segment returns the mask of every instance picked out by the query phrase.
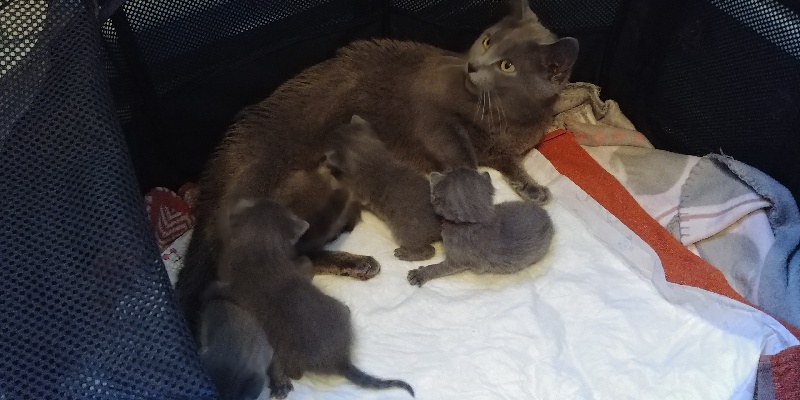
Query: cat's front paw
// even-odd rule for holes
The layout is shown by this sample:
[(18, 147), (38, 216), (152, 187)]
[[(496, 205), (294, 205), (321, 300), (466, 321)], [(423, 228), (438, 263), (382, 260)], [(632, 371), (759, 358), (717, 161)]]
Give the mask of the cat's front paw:
[(537, 184), (529, 183), (522, 184), (512, 185), (517, 192), (524, 197), (526, 197), (538, 205), (543, 205), (549, 202), (551, 198), (551, 194), (549, 188)]
[(362, 256), (363, 258), (359, 260), (356, 264), (356, 268), (352, 271), (353, 273), (352, 277), (362, 280), (368, 280), (376, 276), (381, 270), (381, 266), (379, 262), (370, 256)]
[(381, 271), (381, 264), (371, 256), (348, 254), (348, 259), (341, 265), (339, 270), (335, 273), (339, 275), (346, 276), (361, 280), (368, 280), (376, 276)]
[(288, 379), (283, 381), (278, 382), (272, 381), (270, 387), (271, 391), (270, 396), (271, 398), (280, 399), (285, 399), (288, 395), (293, 389), (292, 383)]
[(425, 267), (421, 267), (408, 272), (407, 279), (410, 284), (416, 286), (421, 287), (424, 283), (428, 281), (424, 274), (423, 269)]
[(401, 260), (408, 261), (420, 261), (427, 260), (431, 258), (435, 255), (435, 248), (430, 245), (424, 245), (426, 246), (411, 248), (402, 246), (394, 250), (395, 257)]

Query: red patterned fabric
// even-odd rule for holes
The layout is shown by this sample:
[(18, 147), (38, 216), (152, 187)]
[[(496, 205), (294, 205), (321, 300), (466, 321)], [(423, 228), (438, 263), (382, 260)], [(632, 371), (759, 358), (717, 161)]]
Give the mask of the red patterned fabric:
[[(145, 203), (150, 222), (155, 234), (160, 251), (164, 251), (173, 241), (192, 228), (195, 222), (195, 217), (193, 209), (186, 200), (170, 190), (162, 187), (158, 187), (149, 191), (145, 196)], [(192, 193), (192, 187), (187, 188), (185, 184), (181, 191), (185, 194)]]

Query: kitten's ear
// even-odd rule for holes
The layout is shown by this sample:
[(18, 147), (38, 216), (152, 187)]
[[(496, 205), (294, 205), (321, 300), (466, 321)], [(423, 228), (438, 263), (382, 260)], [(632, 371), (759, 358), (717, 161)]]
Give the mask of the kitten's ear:
[(544, 60), (544, 66), (548, 72), (551, 80), (558, 81), (563, 81), (569, 78), (569, 75), (574, 64), (577, 59), (579, 51), (579, 44), (577, 40), (571, 37), (567, 37), (545, 46), (546, 54)]
[(256, 200), (251, 198), (240, 198), (232, 205), (228, 211), (228, 217), (234, 217), (252, 207), (256, 205)]
[(289, 213), (289, 216), (291, 224), (291, 229), (292, 231), (290, 240), (291, 240), (292, 245), (295, 245), (303, 235), (308, 229), (311, 225), (309, 223), (301, 219), (292, 213)]
[(344, 164), (344, 160), (340, 152), (335, 150), (330, 150), (325, 152), (325, 165), (333, 171), (341, 171)]
[(444, 174), (435, 171), (430, 173), (429, 178), (431, 187), (433, 187), (439, 183), (444, 178)]
[(481, 174), (487, 184), (488, 190), (488, 191), (492, 197), (495, 193), (495, 189), (493, 184), (492, 183), (491, 175), (487, 172), (484, 172)]
[(510, 0), (511, 16), (518, 20), (527, 20), (538, 21), (538, 17), (535, 14), (530, 7), (529, 0)]
[(355, 114), (354, 114), (351, 119), (351, 124), (366, 125), (368, 124), (366, 120)]

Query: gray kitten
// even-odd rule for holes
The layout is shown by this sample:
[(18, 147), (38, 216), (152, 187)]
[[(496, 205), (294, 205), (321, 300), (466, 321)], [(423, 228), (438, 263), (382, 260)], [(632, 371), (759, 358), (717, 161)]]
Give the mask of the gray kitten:
[(542, 259), (548, 251), (554, 234), (554, 228), (548, 213), (534, 201), (513, 201), (492, 205), (494, 191), (489, 174), (466, 168), (460, 168), (444, 175), (436, 172), (431, 174), (431, 201), (436, 212), (444, 218), (442, 232), (445, 261), (413, 270), (408, 273), (408, 281), (413, 285), (421, 286), (429, 280), (468, 270), (478, 273), (495, 273), (510, 274), (521, 270)]
[(394, 238), (400, 246), (394, 251), (395, 256), (401, 260), (414, 261), (430, 259), (436, 252), (431, 243), (441, 240), (441, 222), (430, 202), (430, 184), (426, 178), (394, 158), (384, 145), (375, 135), (370, 124), (355, 114), (349, 124), (345, 124), (337, 128), (336, 136), (338, 142), (334, 150), (327, 152), (327, 163), (340, 180), (354, 191), (357, 198), (370, 210), (389, 225)]
[(264, 331), (256, 320), (246, 311), (226, 298), (226, 284), (217, 281), (207, 289), (200, 317), (200, 330), (198, 340), (200, 348), (199, 352), (201, 361), (212, 379), (222, 399), (243, 400), (256, 399), (268, 382), (267, 369), (272, 359), (273, 351), (269, 345)]
[(340, 233), (351, 231), (360, 218), (361, 209), (350, 189), (346, 187), (332, 176), (330, 169), (324, 165), (324, 160), (321, 156), (317, 168), (292, 170), (287, 177), (276, 190), (271, 198), (288, 209), (299, 218), (308, 222), (310, 226), (295, 246), (299, 254), (307, 254), (313, 257), (327, 243), (337, 238)]
[(406, 382), (398, 380), (384, 380), (368, 375), (353, 365), (350, 358), (353, 338), (349, 308), (334, 298), (326, 295), (311, 283), (311, 264), (307, 263), (296, 264), (295, 244), (308, 227), (307, 223), (297, 218), (281, 205), (268, 200), (244, 200), (238, 202), (230, 212), (230, 251), (228, 255), (232, 270), (219, 272), (221, 276), (229, 275), (231, 297), (256, 318), (264, 329), (274, 354), (269, 370), (272, 397), (285, 398), (293, 388), (291, 379), (300, 379), (306, 371), (324, 374), (339, 374), (359, 386), (374, 389), (399, 388), (406, 390), (413, 395), (413, 389)]

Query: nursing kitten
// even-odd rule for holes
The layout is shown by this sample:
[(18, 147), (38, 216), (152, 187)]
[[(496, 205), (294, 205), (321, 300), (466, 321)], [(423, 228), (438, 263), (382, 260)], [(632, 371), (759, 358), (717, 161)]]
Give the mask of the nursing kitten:
[(261, 326), (249, 313), (226, 298), (226, 284), (217, 282), (210, 286), (206, 294), (200, 318), (200, 331), (198, 341), (200, 359), (212, 379), (222, 399), (241, 400), (249, 400), (256, 399), (268, 383), (267, 369), (271, 362), (273, 351)]
[(393, 157), (382, 142), (376, 137), (369, 123), (355, 114), (349, 124), (345, 124), (337, 128), (335, 134), (337, 145), (327, 153), (327, 163), (339, 179), (353, 191), (362, 204), (387, 224), (399, 246), (394, 252), (395, 256), (401, 260), (414, 261), (429, 259), (436, 253), (431, 243), (441, 240), (441, 222), (430, 202), (430, 185), (427, 179)]
[(331, 173), (322, 160), (317, 168), (291, 171), (289, 175), (276, 190), (273, 196), (273, 200), (289, 209), (297, 217), (309, 223), (309, 228), (298, 241), (296, 248), (299, 254), (309, 254), (321, 249), (327, 243), (337, 238), (341, 233), (351, 231), (360, 218), (361, 209), (351, 190), (340, 183)]
[(296, 265), (295, 244), (309, 225), (294, 216), (282, 206), (269, 200), (244, 200), (238, 201), (230, 213), (230, 263), (234, 268), (222, 272), (230, 283), (229, 295), (260, 322), (274, 351), (269, 373), (273, 397), (284, 398), (293, 389), (291, 379), (300, 379), (306, 371), (325, 374), (339, 374), (359, 386), (376, 389), (401, 388), (414, 395), (411, 386), (401, 380), (384, 380), (368, 375), (353, 365), (350, 358), (353, 338), (349, 308), (339, 301), (323, 293), (311, 283), (311, 275), (307, 269)]
[[(460, 167), (488, 166), (499, 171), (520, 194), (539, 203), (549, 201), (549, 191), (533, 180), (521, 166), (522, 159), (542, 138), (553, 117), (553, 106), (568, 78), (578, 54), (578, 42), (572, 38), (558, 39), (541, 24), (525, 0), (510, 0), (512, 12), (477, 38), (469, 52), (461, 54), (419, 43), (387, 39), (357, 41), (340, 50), (334, 57), (305, 70), (283, 84), (264, 100), (243, 110), (210, 160), (199, 184), (200, 196), (197, 208), (197, 222), (175, 290), (193, 330), (199, 295), (214, 280), (220, 252), (220, 236), (215, 223), (220, 208), (232, 199), (240, 197), (270, 198), (293, 171), (316, 168), (321, 157), (335, 144), (332, 139), (334, 128), (357, 114), (370, 121), (377, 135), (394, 157), (421, 174), (450, 171)], [(313, 258), (315, 270), (346, 274), (364, 279), (374, 276), (378, 270), (377, 262), (371, 257), (341, 252), (326, 252)]]
[[(323, 247), (342, 233), (351, 231), (360, 219), (361, 209), (352, 192), (331, 175), (330, 169), (324, 166), (324, 157), (320, 157), (316, 166), (303, 169), (293, 169), (274, 191), (271, 198), (277, 203), (287, 208), (300, 219), (309, 223), (309, 227), (298, 240), (295, 246), (298, 253), (306, 255), (315, 262), (314, 272), (354, 276), (365, 279), (377, 274), (380, 268), (379, 263), (370, 261), (371, 257), (358, 256), (364, 261), (357, 271), (344, 271), (331, 265), (341, 260), (358, 259), (339, 252), (325, 251)], [(184, 290), (188, 287), (201, 286), (209, 279), (215, 280), (219, 279), (219, 271), (215, 270), (195, 269), (192, 274), (186, 273), (179, 274), (179, 284)], [(196, 310), (200, 310), (202, 301), (195, 296), (184, 298), (183, 305), (192, 330), (196, 336), (198, 327)], [(227, 216), (215, 219), (217, 226), (217, 236), (220, 237), (219, 249), (225, 248), (224, 244), (229, 238), (227, 222)], [(206, 248), (198, 251), (209, 254), (213, 249)], [(226, 211), (222, 209), (218, 213), (224, 216)], [(217, 256), (216, 260), (222, 263), (221, 257)]]
[(539, 205), (531, 201), (513, 201), (492, 205), (494, 191), (489, 174), (466, 168), (461, 168), (444, 175), (435, 172), (431, 174), (431, 201), (436, 212), (444, 218), (442, 230), (443, 246), (446, 259), (442, 262), (413, 270), (408, 273), (408, 281), (413, 285), (421, 286), (429, 280), (469, 270), (478, 273), (491, 273), (510, 274), (526, 268), (542, 259), (548, 251), (554, 234), (554, 228), (548, 213)]

